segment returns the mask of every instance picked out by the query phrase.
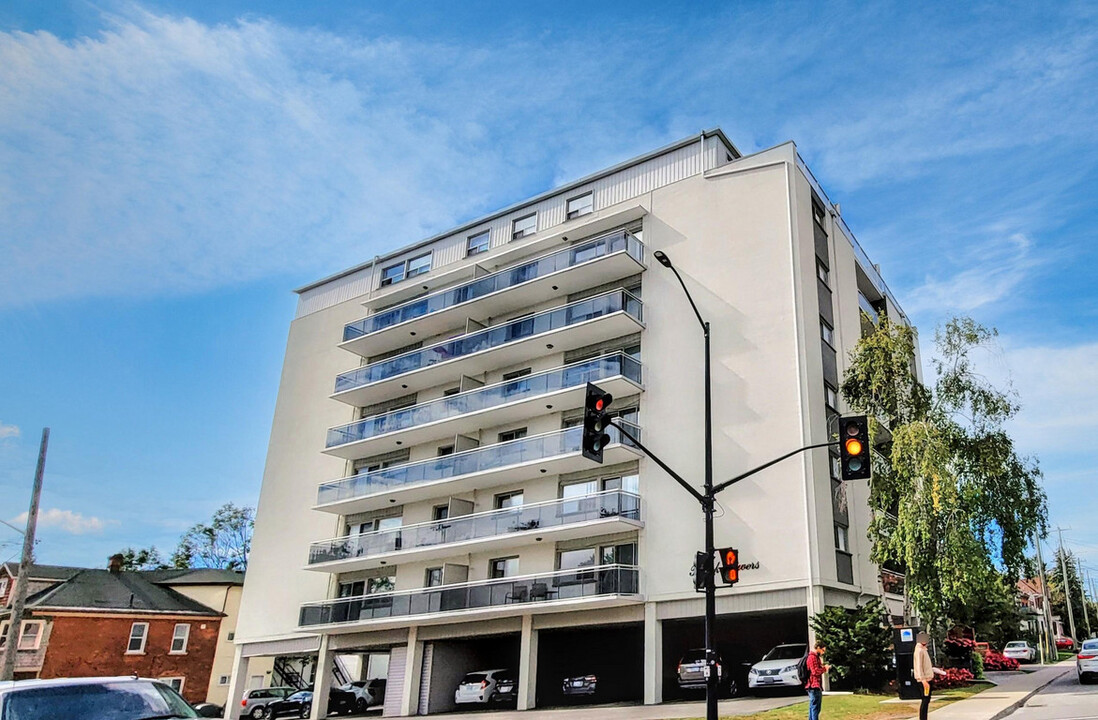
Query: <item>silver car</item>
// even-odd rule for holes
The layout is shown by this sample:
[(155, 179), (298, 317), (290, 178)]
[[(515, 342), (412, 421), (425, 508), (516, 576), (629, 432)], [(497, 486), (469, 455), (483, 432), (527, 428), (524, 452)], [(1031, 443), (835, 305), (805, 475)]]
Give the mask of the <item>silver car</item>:
[(1037, 650), (1026, 641), (1011, 641), (1006, 644), (1003, 651), (1005, 657), (1014, 659), (1020, 662), (1035, 662), (1037, 655)]
[(254, 720), (261, 720), (269, 715), (267, 708), (270, 704), (281, 700), (298, 691), (297, 688), (286, 686), (272, 686), (274, 687), (252, 689), (246, 691), (241, 702), (241, 717), (248, 717)]
[(1077, 656), (1077, 673), (1080, 684), (1087, 683), (1093, 678), (1098, 678), (1098, 639), (1084, 640)]

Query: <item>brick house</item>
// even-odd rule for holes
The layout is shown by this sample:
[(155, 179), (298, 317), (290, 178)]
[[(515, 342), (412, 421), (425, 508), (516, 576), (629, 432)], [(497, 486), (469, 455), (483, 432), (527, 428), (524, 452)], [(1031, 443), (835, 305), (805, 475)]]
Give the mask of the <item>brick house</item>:
[[(121, 572), (116, 566), (106, 570), (34, 565), (30, 571), (26, 611), (18, 639), (15, 679), (131, 675), (160, 679), (177, 688), (191, 703), (206, 700), (211, 686), (211, 673), (220, 642), (224, 614), (169, 586), (190, 571)], [(10, 600), (18, 567), (7, 563), (0, 572), (0, 643), (6, 642)], [(210, 578), (213, 584), (238, 585), (243, 581), (238, 573), (228, 573), (234, 577)]]

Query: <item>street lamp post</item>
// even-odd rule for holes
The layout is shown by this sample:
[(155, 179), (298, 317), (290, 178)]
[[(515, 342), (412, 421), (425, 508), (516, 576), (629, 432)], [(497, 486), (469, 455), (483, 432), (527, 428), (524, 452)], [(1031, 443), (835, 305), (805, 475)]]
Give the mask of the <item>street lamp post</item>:
[(705, 456), (703, 509), (705, 521), (705, 564), (706, 573), (704, 586), (705, 596), (704, 638), (706, 661), (706, 720), (718, 720), (718, 675), (713, 644), (713, 635), (715, 627), (715, 579), (712, 565), (715, 552), (714, 529), (715, 494), (713, 484), (712, 411), (711, 376), (711, 349), (710, 324), (703, 319), (682, 277), (664, 252), (656, 251), (653, 256), (659, 263), (673, 272), (678, 280), (702, 328), (704, 339), (704, 401), (705, 405), (704, 432)]

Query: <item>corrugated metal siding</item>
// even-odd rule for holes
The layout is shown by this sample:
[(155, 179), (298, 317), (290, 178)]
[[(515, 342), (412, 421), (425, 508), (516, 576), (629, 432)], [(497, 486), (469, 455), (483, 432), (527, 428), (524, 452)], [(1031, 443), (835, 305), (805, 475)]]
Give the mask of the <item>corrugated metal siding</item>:
[(424, 643), (423, 654), (420, 686), (419, 693), (419, 706), (417, 714), (422, 715), (426, 715), (430, 713), (429, 705), (431, 684), (430, 681), (432, 669), (434, 645), (433, 643)]
[[(465, 261), (467, 238), (486, 229), (490, 231), (491, 248), (510, 243), (513, 221), (534, 211), (538, 214), (537, 232), (565, 223), (566, 200), (591, 191), (596, 211), (634, 199), (662, 187), (703, 172), (703, 159), (700, 141), (622, 170), (610, 176), (521, 208), (510, 214), (470, 230), (440, 239), (429, 249), (432, 255), (432, 271)], [(425, 253), (429, 250), (422, 248), (387, 260), (382, 264), (367, 268), (301, 293), (296, 317), (301, 317), (349, 300), (365, 296), (378, 286), (382, 269)], [(723, 144), (711, 137), (705, 148), (704, 167), (710, 169), (726, 163)]]
[(390, 653), (390, 659), (383, 710), (383, 717), (396, 717), (401, 715), (401, 704), (403, 696), (403, 689), (407, 655), (407, 646), (393, 647)]

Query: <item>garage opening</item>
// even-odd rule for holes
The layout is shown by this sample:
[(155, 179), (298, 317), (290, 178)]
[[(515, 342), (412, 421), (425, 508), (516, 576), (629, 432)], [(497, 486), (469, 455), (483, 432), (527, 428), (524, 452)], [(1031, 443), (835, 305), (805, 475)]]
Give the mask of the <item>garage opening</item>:
[(511, 634), (455, 640), (444, 640), (429, 642), (424, 645), (419, 714), (423, 715), (460, 710), (468, 710), (486, 708), (514, 708), (513, 694), (497, 703), (500, 698), (492, 696), (486, 704), (456, 704), (455, 692), (460, 682), (467, 674), (482, 671), (501, 669), (509, 670), (517, 676), (520, 653), (520, 636), (516, 632)]
[[(734, 691), (730, 680), (735, 681), (735, 689), (740, 692), (747, 692), (747, 673), (751, 664), (757, 662), (774, 646), (786, 643), (806, 643), (808, 636), (807, 609), (800, 608), (765, 613), (718, 615), (714, 634), (715, 648), (723, 663), (724, 672), (730, 673), (722, 687), (722, 694), (729, 695)], [(704, 697), (704, 687), (691, 683), (687, 673), (685, 687), (680, 684), (678, 663), (693, 650), (704, 647), (704, 618), (665, 620), (662, 627), (663, 648), (662, 659), (664, 700), (690, 699), (697, 700)]]
[(643, 702), (643, 624), (600, 626), (538, 631), (537, 690), (535, 702), (537, 707), (553, 707), (567, 705), (636, 702)]

